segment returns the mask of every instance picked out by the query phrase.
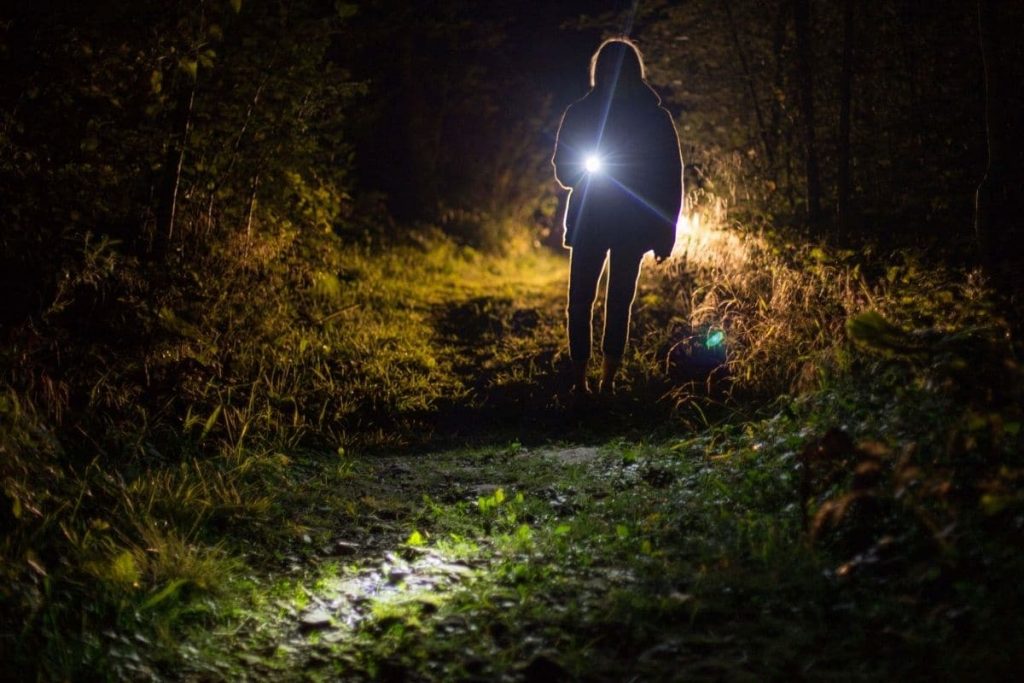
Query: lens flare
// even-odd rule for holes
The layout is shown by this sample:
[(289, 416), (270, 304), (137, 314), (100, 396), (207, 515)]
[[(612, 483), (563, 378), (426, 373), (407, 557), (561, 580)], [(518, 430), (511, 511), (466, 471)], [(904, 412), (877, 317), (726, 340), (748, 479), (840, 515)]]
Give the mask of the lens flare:
[(585, 162), (585, 168), (588, 173), (596, 173), (600, 171), (603, 165), (600, 158), (596, 155), (592, 154), (586, 157)]
[(711, 349), (722, 345), (725, 340), (725, 333), (721, 330), (710, 330), (707, 336), (706, 343), (706, 348)]

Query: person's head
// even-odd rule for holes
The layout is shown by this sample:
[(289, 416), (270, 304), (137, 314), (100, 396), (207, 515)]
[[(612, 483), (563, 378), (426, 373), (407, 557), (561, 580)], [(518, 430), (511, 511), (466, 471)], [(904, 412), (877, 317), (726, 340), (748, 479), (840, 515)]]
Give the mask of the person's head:
[(638, 47), (626, 37), (605, 39), (592, 56), (590, 67), (590, 84), (593, 89), (603, 90), (615, 88), (630, 89), (646, 83), (646, 75), (641, 53)]

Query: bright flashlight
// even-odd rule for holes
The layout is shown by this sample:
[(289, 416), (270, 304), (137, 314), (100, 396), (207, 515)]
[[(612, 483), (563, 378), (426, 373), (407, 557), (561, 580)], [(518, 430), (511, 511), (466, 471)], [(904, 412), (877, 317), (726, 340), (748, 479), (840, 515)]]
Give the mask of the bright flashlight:
[(586, 157), (585, 162), (585, 168), (588, 173), (598, 173), (602, 167), (601, 159), (597, 155), (591, 154)]

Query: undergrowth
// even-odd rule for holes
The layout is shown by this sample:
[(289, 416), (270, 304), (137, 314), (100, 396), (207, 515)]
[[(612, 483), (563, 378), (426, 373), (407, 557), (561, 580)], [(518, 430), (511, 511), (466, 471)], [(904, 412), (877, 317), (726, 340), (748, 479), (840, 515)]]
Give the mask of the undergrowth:
[[(826, 567), (833, 581), (863, 581), (923, 609), (936, 595), (946, 614), (974, 610), (976, 634), (1007, 620), (977, 581), (1016, 566), (1022, 528), (1020, 374), (1012, 339), (979, 275), (923, 266), (911, 255), (873, 256), (796, 243), (781, 235), (734, 224), (722, 199), (704, 198), (682, 227), (675, 257), (663, 266), (647, 265), (635, 305), (634, 332), (619, 396), (590, 410), (564, 394), (564, 260), (527, 246), (502, 256), (477, 252), (425, 230), (398, 244), (358, 243), (284, 227), (257, 240), (241, 235), (180, 256), (169, 272), (122, 256), (115, 242), (86, 243), (45, 315), (10, 333), (0, 411), (3, 546), (2, 639), (4, 666), (29, 667), (44, 678), (147, 675), (139, 650), (174, 670), (177, 636), (196, 626), (223, 623), (239, 593), (237, 577), (315, 557), (312, 548), (375, 517), (410, 515), (355, 495), (359, 458), (490, 435), (533, 442), (657, 434), (658, 449), (676, 465), (669, 479), (701, 484), (663, 488), (650, 502), (613, 498), (617, 507), (588, 519), (602, 529), (577, 530), (570, 515), (548, 530), (521, 518), (484, 526), (513, 546), (542, 542), (552, 556), (501, 568), (511, 585), (559, 584), (550, 567), (587, 557), (587, 537), (618, 540), (624, 551), (604, 561), (629, 565), (638, 557), (674, 557), (690, 547), (700, 559), (671, 564), (674, 580), (723, 587), (736, 562), (746, 563), (747, 596), (786, 594), (797, 584), (771, 584), (796, 560), (795, 580)], [(730, 604), (680, 594), (630, 611), (631, 628)], [(384, 660), (403, 650), (407, 636), (387, 629), (373, 636)], [(481, 532), (474, 522), (458, 534), (458, 512), (434, 523), (456, 544)], [(543, 620), (576, 577), (569, 577), (542, 607), (512, 612), (525, 620)], [(580, 643), (556, 665), (582, 676), (591, 643)], [(622, 518), (657, 527), (645, 541)]]

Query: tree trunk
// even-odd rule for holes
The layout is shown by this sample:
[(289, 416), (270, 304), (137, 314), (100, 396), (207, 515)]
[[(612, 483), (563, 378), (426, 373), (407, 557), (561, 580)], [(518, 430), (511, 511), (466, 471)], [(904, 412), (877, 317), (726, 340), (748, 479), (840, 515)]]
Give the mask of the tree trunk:
[(729, 24), (734, 46), (743, 72), (751, 102), (755, 115), (759, 133), (770, 169), (774, 167), (773, 149), (770, 143), (764, 118), (756, 91), (754, 80), (749, 67), (749, 63), (741, 43), (729, 0), (723, 0), (724, 7)]
[(988, 147), (988, 162), (985, 174), (977, 190), (975, 210), (975, 231), (982, 262), (1003, 286), (1009, 285), (1018, 293), (1023, 285), (1021, 270), (1024, 265), (1020, 223), (1024, 210), (1021, 188), (1024, 184), (1024, 100), (1020, 88), (1024, 62), (1019, 36), (1022, 11), (997, 0), (978, 0), (978, 23), (980, 44), (984, 66), (985, 116)]
[(781, 183), (790, 212), (796, 214), (796, 201), (794, 195), (793, 151), (791, 127), (787, 124), (783, 132), (783, 118), (784, 114), (787, 65), (786, 44), (790, 13), (787, 0), (781, 0), (778, 5), (778, 10), (773, 33), (773, 51), (775, 58), (775, 72), (773, 82), (773, 90), (770, 125), (771, 140), (776, 159), (779, 164), (772, 174)]
[(850, 168), (851, 160), (851, 114), (854, 42), (853, 0), (844, 0), (843, 17), (843, 39), (840, 89), (837, 200), (837, 229), (844, 238), (848, 233), (850, 222), (850, 212), (849, 205), (851, 178)]
[(793, 0), (794, 21), (796, 38), (798, 83), (804, 143), (806, 158), (806, 180), (807, 216), (809, 225), (813, 231), (821, 231), (821, 184), (815, 132), (812, 59), (810, 0)]
[(420, 55), (422, 48), (413, 36), (405, 36), (398, 47), (398, 60), (400, 71), (400, 89), (402, 100), (404, 147), (406, 158), (401, 166), (408, 179), (398, 198), (396, 211), (401, 217), (422, 219), (436, 215), (440, 194), (438, 164), (438, 143), (441, 133), (441, 119), (428, 87), (437, 88), (438, 80), (443, 78), (443, 74), (433, 74), (433, 80), (429, 81), (424, 78)]
[[(198, 79), (198, 71), (194, 69), (187, 87), (181, 89), (180, 96), (174, 111), (172, 123), (171, 139), (165, 159), (163, 181), (157, 197), (157, 223), (155, 239), (155, 247), (158, 255), (164, 254), (169, 247), (175, 233), (180, 185), (189, 134), (191, 129)], [(196, 29), (198, 36), (205, 36), (205, 0), (199, 0)]]
[(251, 238), (253, 218), (257, 200), (257, 196), (260, 180), (260, 176), (258, 172), (254, 177), (251, 183), (251, 188), (246, 215), (246, 234), (247, 238)]
[(176, 109), (174, 118), (172, 139), (169, 145), (165, 162), (163, 179), (158, 201), (156, 246), (158, 254), (165, 252), (174, 236), (179, 191), (187, 144), (188, 135), (191, 127), (196, 90), (196, 81), (194, 77), (187, 91), (184, 91)]

